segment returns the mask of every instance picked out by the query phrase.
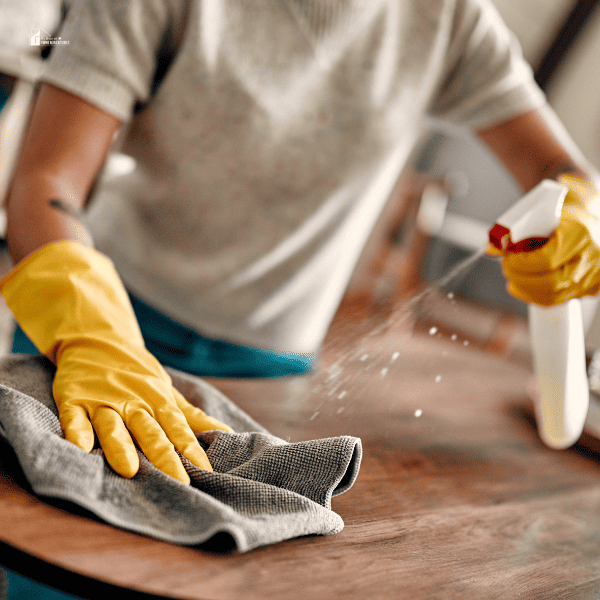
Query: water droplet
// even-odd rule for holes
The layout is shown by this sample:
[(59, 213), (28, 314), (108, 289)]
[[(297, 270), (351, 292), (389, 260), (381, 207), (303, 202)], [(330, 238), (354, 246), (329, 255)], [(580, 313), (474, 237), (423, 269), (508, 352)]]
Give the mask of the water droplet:
[(441, 375), (437, 375), (435, 378), (435, 382), (438, 383), (440, 382), (442, 378)]
[(434, 335), (436, 334), (438, 330), (437, 327), (434, 326), (429, 329), (429, 335)]
[(466, 339), (463, 343), (464, 346), (468, 346), (469, 345), (469, 341), (467, 340)]
[(451, 336), (451, 340), (454, 341), (456, 341), (457, 337), (457, 334), (452, 334)]
[(327, 379), (327, 382), (330, 382), (334, 380), (339, 378), (339, 376), (341, 373), (341, 371), (337, 371), (332, 373), (330, 372)]
[(362, 362), (366, 361), (368, 359), (369, 355), (367, 354), (363, 354), (360, 358), (359, 360)]
[(394, 352), (391, 358), (391, 362), (394, 362), (399, 358), (400, 354), (401, 353), (397, 352), (398, 351)]
[(449, 292), (447, 295), (447, 298), (451, 300), (454, 298), (454, 294), (453, 292)]
[(386, 367), (385, 367), (381, 370), (380, 374), (382, 378), (386, 376), (388, 372), (388, 368)]
[(422, 416), (422, 411), (421, 409), (417, 409), (414, 414), (415, 418), (416, 416), (417, 418)]

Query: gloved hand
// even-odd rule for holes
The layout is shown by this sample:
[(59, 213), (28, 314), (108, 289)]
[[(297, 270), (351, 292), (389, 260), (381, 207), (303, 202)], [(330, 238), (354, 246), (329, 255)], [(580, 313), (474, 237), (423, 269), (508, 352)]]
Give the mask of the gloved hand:
[(527, 302), (547, 306), (559, 304), (574, 298), (597, 294), (600, 289), (600, 193), (592, 184), (574, 175), (564, 174), (557, 180), (568, 188), (562, 211), (560, 224), (545, 244), (535, 250), (523, 251), (518, 247), (506, 249), (497, 253), (493, 249), (488, 253), (503, 255), (502, 265), (504, 273), (508, 281), (508, 291), (514, 296)]
[(54, 362), (57, 368), (53, 385), (53, 392), (65, 438), (89, 453), (94, 444), (94, 431), (109, 463), (116, 472), (126, 477), (133, 477), (139, 469), (139, 460), (131, 435), (151, 462), (162, 471), (187, 484), (190, 480), (175, 449), (197, 466), (206, 470), (213, 470), (194, 433), (218, 428), (227, 431), (231, 429), (188, 403), (172, 385), (171, 379), (156, 359), (147, 351), (127, 294), (110, 260), (103, 255), (76, 242), (60, 241), (43, 247), (20, 262), (0, 283), (0, 289), (17, 321), (39, 350)]

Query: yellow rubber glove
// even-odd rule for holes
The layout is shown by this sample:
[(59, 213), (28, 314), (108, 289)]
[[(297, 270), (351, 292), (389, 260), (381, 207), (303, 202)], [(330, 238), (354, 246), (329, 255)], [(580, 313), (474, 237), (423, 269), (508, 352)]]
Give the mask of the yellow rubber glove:
[(229, 427), (210, 417), (186, 401), (172, 385), (171, 379), (157, 360), (147, 351), (127, 294), (110, 260), (101, 254), (76, 242), (60, 241), (43, 247), (19, 263), (0, 283), (0, 289), (17, 321), (39, 350), (54, 362), (57, 368), (53, 385), (53, 392), (65, 438), (89, 453), (94, 444), (94, 431), (109, 463), (116, 472), (126, 477), (133, 477), (139, 469), (139, 462), (132, 436), (149, 460), (162, 471), (187, 484), (190, 480), (175, 449), (197, 466), (206, 470), (213, 470), (194, 433), (216, 429), (231, 431)]
[[(535, 250), (527, 251), (515, 251), (510, 248), (499, 253), (503, 256), (502, 264), (504, 273), (508, 281), (508, 291), (514, 296), (527, 302), (547, 306), (559, 304), (574, 298), (597, 294), (600, 289), (600, 193), (592, 184), (574, 175), (563, 174), (557, 180), (568, 188), (563, 207), (560, 224), (545, 244)], [(489, 254), (498, 254), (494, 249)]]

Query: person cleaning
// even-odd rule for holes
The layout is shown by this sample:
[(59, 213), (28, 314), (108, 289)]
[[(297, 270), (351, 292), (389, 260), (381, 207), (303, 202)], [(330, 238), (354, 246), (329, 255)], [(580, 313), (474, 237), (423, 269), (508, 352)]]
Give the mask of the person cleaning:
[[(600, 279), (593, 257), (597, 246), (589, 228), (597, 218), (592, 170), (566, 146), (545, 116), (547, 105), (517, 44), (489, 0), (266, 0), (262, 1), (102, 0), (73, 4), (58, 35), (69, 43), (52, 49), (7, 200), (7, 241), (15, 266), (0, 284), (0, 288), (19, 325), (13, 350), (38, 349), (57, 365), (53, 390), (65, 436), (84, 451), (91, 450), (96, 435), (113, 470), (128, 478), (137, 474), (136, 443), (159, 470), (188, 483), (178, 452), (202, 468), (211, 468), (194, 434), (208, 428), (227, 428), (194, 408), (173, 389), (164, 365), (202, 376), (291, 376), (317, 369), (320, 346), (360, 254), (428, 118), (442, 119), (471, 129), (497, 156), (526, 192), (543, 179), (569, 174), (570, 197), (559, 232), (530, 258), (507, 251), (503, 261), (511, 288), (548, 303), (562, 301), (565, 285), (576, 296), (596, 292)], [(107, 181), (101, 172), (108, 154), (116, 148), (135, 159), (135, 170)]]

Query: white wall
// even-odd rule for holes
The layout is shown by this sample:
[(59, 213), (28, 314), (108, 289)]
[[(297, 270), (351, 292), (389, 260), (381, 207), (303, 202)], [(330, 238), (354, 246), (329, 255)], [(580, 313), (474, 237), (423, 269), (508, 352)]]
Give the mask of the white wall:
[[(557, 71), (547, 91), (548, 100), (585, 156), (596, 168), (600, 169), (600, 8), (598, 8), (584, 28), (576, 42)], [(515, 32), (523, 48), (524, 55), (534, 67), (557, 32), (562, 21), (575, 4), (574, 0), (493, 0), (495, 4), (509, 27)]]
[(555, 35), (563, 17), (573, 7), (573, 0), (493, 0), (495, 5), (507, 24), (516, 35), (521, 44), (525, 58), (534, 66)]
[(561, 66), (556, 78), (551, 84), (547, 92), (549, 101), (584, 154), (593, 165), (600, 170), (600, 6), (587, 24), (578, 41)]

